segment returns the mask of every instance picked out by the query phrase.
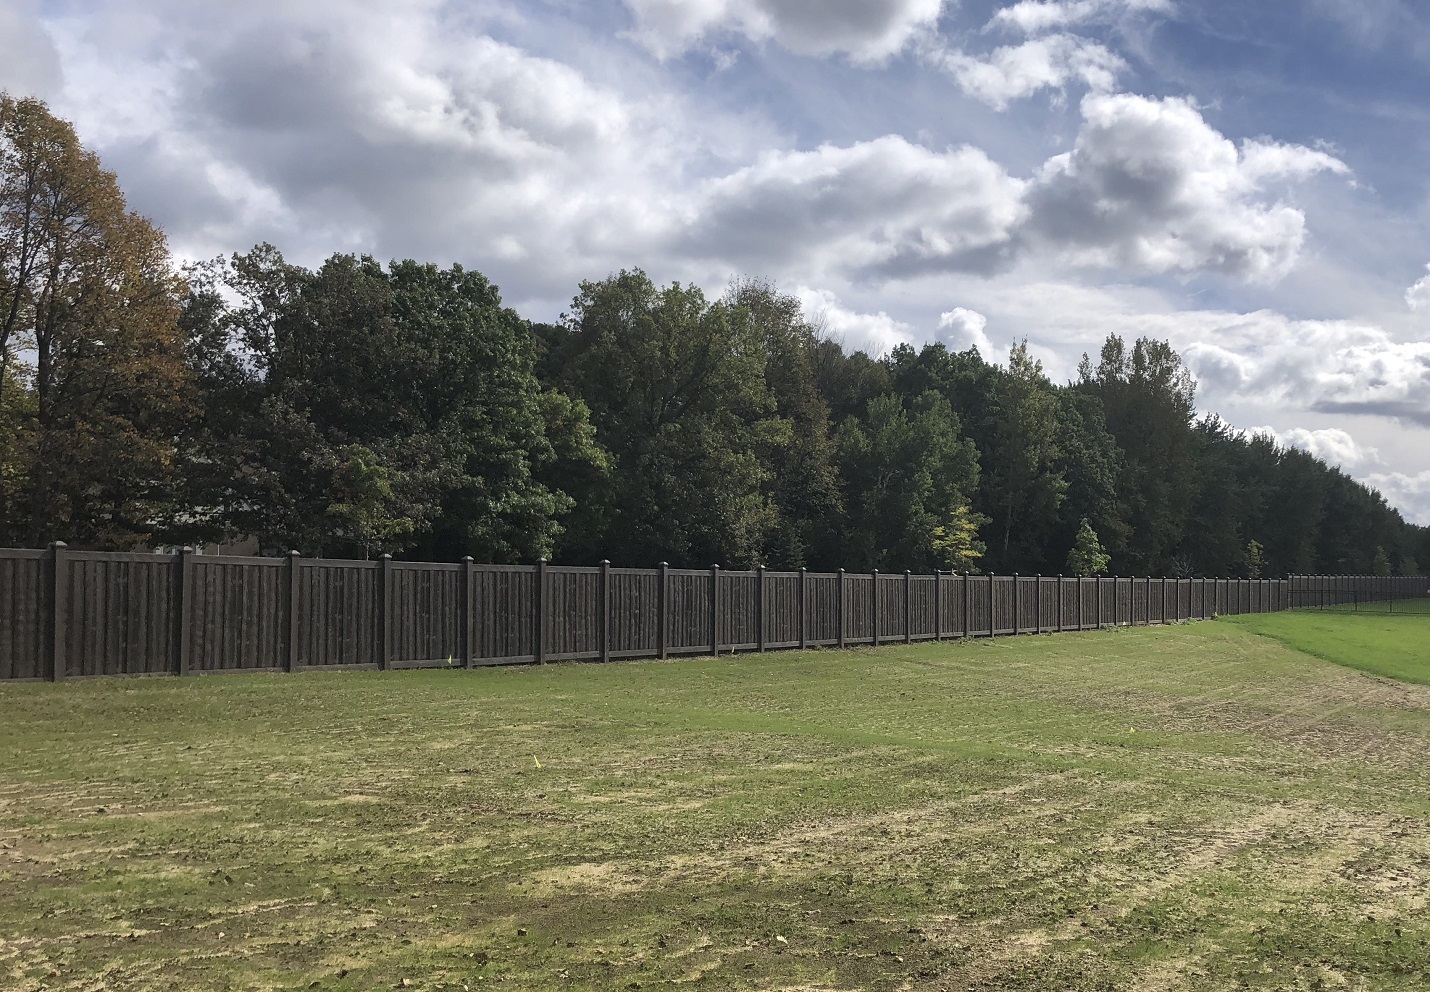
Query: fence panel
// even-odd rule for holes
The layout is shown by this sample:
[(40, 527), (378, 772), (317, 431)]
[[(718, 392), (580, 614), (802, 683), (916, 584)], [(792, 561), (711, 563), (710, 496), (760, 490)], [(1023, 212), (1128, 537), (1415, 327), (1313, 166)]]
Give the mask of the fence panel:
[(905, 635), (905, 606), (906, 584), (904, 574), (881, 574), (879, 576), (879, 622), (878, 633), (881, 642), (903, 640)]
[(799, 647), (801, 628), (800, 593), (800, 572), (765, 572), (764, 629), (766, 648)]
[(910, 626), (909, 633), (912, 640), (933, 639), (939, 633), (937, 611), (940, 579), (933, 575), (912, 575), (910, 582)]
[(284, 559), (202, 556), (191, 557), (189, 582), (185, 592), (188, 609), (188, 652), (191, 672), (207, 672), (272, 669), (286, 665), (286, 625), (288, 609), (288, 566)]
[(845, 600), (844, 607), (846, 644), (870, 643), (874, 637), (873, 614), (874, 599), (873, 592), (873, 578), (870, 574), (854, 573), (845, 573)]
[(44, 627), (47, 619), (50, 594), (46, 589), (46, 581), (49, 571), (45, 551), (0, 551), (0, 680), (39, 679), (47, 676), (46, 642)]
[(380, 663), (378, 611), (378, 563), (315, 559), (299, 560), (298, 642), (297, 663), (301, 666), (340, 666), (371, 665)]
[(453, 564), (407, 563), (392, 562), (389, 567), (388, 620), (391, 663), (396, 667), (411, 667), (461, 664), (461, 627), (464, 611), (462, 596), (462, 566)]
[(66, 554), (65, 607), (61, 620), (67, 631), (63, 661), (66, 676), (153, 674), (178, 671), (176, 648), (177, 598), (173, 558), (149, 554), (71, 552)]
[(806, 643), (810, 645), (834, 645), (838, 643), (840, 622), (840, 578), (838, 573), (807, 573), (806, 578)]
[(534, 634), (535, 610), (535, 567), (478, 565), (473, 567), (472, 584), (473, 615), (470, 619), (473, 662), (479, 664), (502, 664), (534, 660), (536, 652)]
[(611, 591), (610, 650), (612, 657), (630, 657), (655, 655), (658, 643), (659, 615), (659, 572), (655, 570), (612, 568), (610, 572)]
[(545, 642), (545, 657), (551, 661), (600, 658), (602, 613), (600, 568), (548, 567), (542, 613)]
[(668, 573), (668, 651), (676, 653), (710, 652), (711, 646), (711, 572), (707, 570), (692, 570), (670, 569)]

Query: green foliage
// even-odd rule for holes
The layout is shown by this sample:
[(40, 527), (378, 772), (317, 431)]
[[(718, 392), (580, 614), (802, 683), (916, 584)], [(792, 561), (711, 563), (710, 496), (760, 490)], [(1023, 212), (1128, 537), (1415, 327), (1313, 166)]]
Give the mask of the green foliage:
[(986, 545), (978, 536), (980, 528), (989, 522), (988, 518), (974, 512), (964, 503), (955, 507), (947, 522), (934, 528), (932, 534), (932, 546), (938, 561), (951, 570), (967, 574), (976, 573), (986, 552)]
[(1265, 574), (1267, 569), (1267, 562), (1263, 547), (1258, 541), (1252, 540), (1247, 544), (1244, 554), (1244, 567), (1247, 578), (1256, 579), (1262, 578)]
[(1110, 559), (1103, 548), (1095, 531), (1088, 520), (1084, 518), (1081, 522), (1073, 546), (1068, 554), (1067, 565), (1068, 573), (1075, 576), (1092, 576), (1101, 575), (1106, 572)]
[[(947, 534), (978, 482), (977, 450), (963, 435), (959, 419), (943, 396), (929, 391), (907, 405), (892, 393), (870, 400), (865, 418), (847, 417), (837, 433), (838, 458), (846, 503), (839, 532), (840, 558), (849, 569), (864, 570), (877, 567), (928, 570), (945, 563), (936, 543), (939, 527)], [(987, 519), (971, 514), (966, 518), (977, 528)]]
[(1402, 555), (1396, 574), (1403, 576), (1418, 576), (1420, 573), (1420, 567), (1418, 561), (1413, 557), (1409, 555)]
[(1376, 547), (1371, 566), (1371, 574), (1378, 576), (1388, 576), (1392, 574), (1392, 571), (1390, 559), (1384, 547)]
[(351, 444), (340, 450), (340, 460), (334, 468), (327, 515), (338, 524), (333, 537), (362, 547), (365, 558), (401, 547), (401, 541), (411, 535), (414, 528), (411, 518), (401, 515), (399, 501), (391, 485), (391, 470), (380, 464), (373, 452), (359, 444)]

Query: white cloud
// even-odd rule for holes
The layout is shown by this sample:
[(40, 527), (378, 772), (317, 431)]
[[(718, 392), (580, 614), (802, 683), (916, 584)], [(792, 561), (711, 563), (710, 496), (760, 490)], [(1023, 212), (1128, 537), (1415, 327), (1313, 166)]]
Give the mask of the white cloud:
[(964, 92), (998, 110), (1005, 110), (1010, 103), (1045, 89), (1063, 91), (1069, 83), (1079, 82), (1093, 91), (1108, 91), (1115, 86), (1118, 75), (1128, 67), (1123, 60), (1099, 43), (1067, 34), (1058, 34), (1029, 40), (1018, 45), (1001, 47), (986, 56), (975, 56), (956, 51), (933, 52), (925, 57), (953, 75)]
[(1081, 104), (1085, 121), (1072, 151), (1047, 160), (1030, 195), (1034, 234), (1080, 264), (1127, 267), (1146, 272), (1218, 271), (1243, 278), (1273, 280), (1293, 266), (1305, 239), (1305, 215), (1285, 202), (1266, 202), (1269, 180), (1303, 179), (1321, 171), (1347, 175), (1349, 167), (1326, 152), (1250, 140), (1239, 151), (1235, 144), (1208, 124), (1191, 102), (1178, 98), (1157, 99), (1123, 94), (1087, 96)]
[(1013, 5), (997, 11), (988, 24), (989, 28), (999, 27), (1016, 29), (1030, 35), (1080, 24), (1130, 12), (1144, 11), (1167, 14), (1173, 12), (1174, 7), (1170, 0), (1021, 0)]
[(987, 317), (976, 311), (960, 307), (956, 307), (940, 314), (937, 339), (954, 351), (965, 351), (971, 347), (976, 348), (985, 361), (992, 361), (995, 357), (995, 350), (986, 333)]
[(934, 28), (945, 0), (625, 0), (636, 21), (635, 37), (659, 58), (668, 58), (688, 50), (718, 32), (736, 33), (756, 42), (772, 41), (797, 54), (818, 55), (844, 54), (859, 62), (879, 62), (901, 51), (915, 37)]
[[(1411, 310), (1430, 309), (1430, 274), (1419, 280), (1406, 290), (1404, 299)], [(1430, 264), (1425, 267), (1430, 273)]]
[(1268, 426), (1250, 428), (1249, 433), (1270, 435), (1283, 447), (1296, 448), (1307, 452), (1331, 465), (1341, 467), (1349, 472), (1354, 472), (1373, 466), (1383, 465), (1385, 461), (1378, 448), (1361, 445), (1349, 432), (1338, 428), (1310, 429), (1297, 427), (1284, 431), (1278, 431)]
[[(1396, 472), (1368, 474), (1363, 481), (1382, 493), (1390, 504), (1400, 510), (1408, 521), (1424, 526), (1430, 526), (1430, 470), (1415, 474), (1409, 474)], [(1430, 563), (1421, 562), (1422, 570), (1430, 567)]]
[(889, 316), (886, 312), (868, 313), (859, 312), (842, 305), (838, 297), (828, 290), (817, 290), (801, 285), (794, 292), (807, 318), (827, 336), (838, 342), (848, 351), (860, 350), (874, 356), (883, 355), (898, 344), (915, 343), (918, 338), (911, 326)]
[(769, 153), (755, 164), (704, 184), (676, 240), (685, 255), (717, 257), (814, 278), (830, 272), (888, 276), (911, 272), (996, 267), (1010, 251), (1016, 230), (1024, 220), (1023, 183), (1010, 177), (980, 150), (966, 146), (937, 153), (895, 135), (843, 147), (826, 145), (812, 151)]

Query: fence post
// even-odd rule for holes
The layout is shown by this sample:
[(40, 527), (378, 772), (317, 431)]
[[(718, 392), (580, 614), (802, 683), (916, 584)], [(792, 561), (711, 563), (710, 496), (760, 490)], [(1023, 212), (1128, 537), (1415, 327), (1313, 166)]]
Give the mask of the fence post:
[(605, 664), (611, 660), (611, 617), (610, 560), (603, 559), (599, 564), (599, 586), (598, 593), (600, 604), (600, 661)]
[(841, 649), (846, 648), (846, 612), (845, 599), (846, 595), (845, 582), (845, 571), (842, 567), (837, 570), (837, 646)]
[(68, 603), (68, 576), (69, 568), (66, 542), (56, 541), (51, 545), (50, 576), (51, 581), (50, 652), (50, 679), (55, 682), (65, 681), (65, 672), (67, 648), (66, 640)]
[(191, 559), (194, 551), (193, 547), (186, 546), (179, 549), (174, 558), (174, 574), (175, 652), (177, 675), (184, 676), (188, 674), (190, 665), (189, 651), (191, 614), (191, 604), (188, 590)]
[(711, 608), (710, 635), (712, 655), (718, 656), (719, 606), (719, 577), (720, 567), (716, 564), (711, 566)]
[(390, 631), (391, 575), (390, 568), (392, 559), (390, 554), (384, 554), (379, 558), (378, 585), (378, 624), (377, 639), (378, 649), (377, 654), (380, 670), (387, 670), (390, 665), (390, 646), (391, 640)]
[(668, 567), (668, 562), (663, 561), (659, 563), (657, 610), (657, 652), (658, 658), (663, 660), (668, 657)]
[(872, 569), (872, 586), (873, 590), (872, 597), (872, 646), (879, 647), (879, 621), (880, 617), (879, 574), (877, 569)]
[(1013, 575), (1013, 634), (1016, 636), (1021, 633), (1021, 601), (1020, 576), (1016, 571)]
[(462, 611), (463, 621), (461, 635), (462, 659), (463, 668), (468, 670), (472, 667), (475, 654), (472, 635), (475, 611), (474, 607), (475, 597), (474, 580), (475, 576), (474, 559), (470, 556), (465, 556), (462, 560), (463, 570), (463, 585), (462, 589), (463, 605)]
[(545, 629), (547, 560), (543, 558), (538, 560), (535, 576), (534, 617), (535, 624), (534, 639), (535, 660), (537, 664), (544, 665), (546, 661)]
[(969, 573), (965, 570), (962, 575), (963, 595), (964, 608), (963, 613), (963, 636), (966, 641), (971, 635), (971, 590), (969, 580)]
[(934, 590), (935, 634), (934, 641), (942, 641), (942, 611), (941, 570), (936, 569), (934, 575), (935, 581)]
[(904, 574), (905, 579), (904, 586), (904, 609), (905, 643), (909, 644), (912, 640), (912, 633), (911, 620), (912, 616), (911, 601), (911, 572), (907, 569)]
[(1120, 580), (1118, 576), (1114, 575), (1111, 579), (1113, 585), (1112, 622), (1114, 629), (1120, 626)]
[[(296, 550), (290, 550), (288, 557), (288, 576), (289, 584), (287, 637), (284, 667), (289, 671), (295, 671), (299, 664), (301, 580), (300, 571), (300, 553)], [(381, 575), (378, 580), (380, 590)], [(376, 611), (380, 615), (380, 610)]]
[(799, 570), (798, 598), (799, 620), (798, 627), (799, 647), (801, 651), (807, 650), (807, 569), (802, 565)]
[(1035, 617), (1034, 634), (1042, 634), (1043, 625), (1042, 620), (1043, 616), (1041, 607), (1042, 593), (1042, 575), (1039, 573), (1035, 575), (1034, 600), (1034, 609)]
[(1063, 580), (1064, 576), (1060, 573), (1056, 578), (1056, 631), (1060, 633), (1063, 632), (1064, 623), (1063, 620), (1063, 601), (1064, 597), (1063, 590), (1064, 583)]
[(1077, 630), (1081, 631), (1085, 628), (1084, 617), (1084, 597), (1083, 593), (1084, 577), (1080, 575), (1075, 577), (1076, 595), (1076, 614)]
[(766, 613), (765, 602), (766, 596), (765, 567), (762, 563), (756, 566), (756, 604), (757, 650), (761, 653), (766, 652), (766, 636), (765, 623)]
[(996, 613), (994, 605), (995, 591), (996, 585), (994, 576), (990, 573), (988, 576), (988, 589), (989, 587), (988, 607), (989, 635), (990, 639), (996, 636)]

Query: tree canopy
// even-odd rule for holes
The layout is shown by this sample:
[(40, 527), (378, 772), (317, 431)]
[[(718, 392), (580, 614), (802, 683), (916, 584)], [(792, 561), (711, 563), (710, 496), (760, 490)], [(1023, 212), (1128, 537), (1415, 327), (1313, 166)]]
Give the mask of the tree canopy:
[(1430, 557), (1430, 529), (1410, 525), (1375, 491), (1309, 454), (1197, 413), (1195, 380), (1166, 341), (1108, 337), (1069, 384), (1053, 383), (1023, 341), (1000, 362), (975, 351), (901, 345), (882, 357), (844, 350), (771, 281), (735, 279), (719, 297), (630, 268), (580, 285), (561, 320), (534, 324), (509, 307), (485, 276), (459, 266), (335, 253), (314, 269), (292, 263), (269, 244), (177, 271), (159, 230), (127, 208), (116, 179), (41, 102), (0, 97), (0, 542), (36, 546), (55, 539), (104, 550), (254, 536), (264, 550), (326, 555), (594, 563), (905, 569), (1079, 574), (1278, 575), (1294, 572), (1412, 574)]

